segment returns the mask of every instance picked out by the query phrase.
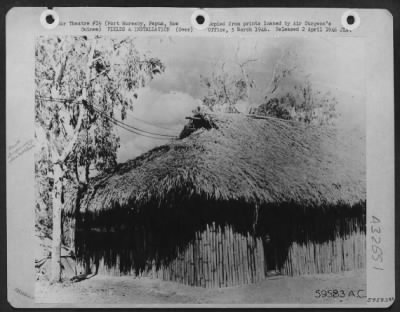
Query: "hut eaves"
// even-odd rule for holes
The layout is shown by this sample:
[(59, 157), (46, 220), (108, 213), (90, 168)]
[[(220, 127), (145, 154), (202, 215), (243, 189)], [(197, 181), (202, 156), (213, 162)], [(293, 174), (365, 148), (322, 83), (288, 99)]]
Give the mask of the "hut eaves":
[[(173, 198), (189, 198), (195, 194), (212, 200), (240, 200), (256, 204), (266, 204), (288, 202), (309, 206), (334, 205), (339, 203), (351, 205), (366, 200), (365, 138), (363, 134), (342, 133), (338, 130), (273, 119), (257, 119), (238, 114), (207, 115), (213, 126), (209, 129), (202, 127), (182, 138), (156, 148), (136, 158), (118, 166), (113, 172), (101, 175), (93, 179), (90, 186), (81, 199), (79, 204), (81, 212), (87, 211), (96, 212), (111, 209), (117, 205), (129, 209), (135, 209), (150, 202), (157, 202), (161, 205)], [(66, 212), (72, 212), (76, 205), (72, 195), (65, 206)]]

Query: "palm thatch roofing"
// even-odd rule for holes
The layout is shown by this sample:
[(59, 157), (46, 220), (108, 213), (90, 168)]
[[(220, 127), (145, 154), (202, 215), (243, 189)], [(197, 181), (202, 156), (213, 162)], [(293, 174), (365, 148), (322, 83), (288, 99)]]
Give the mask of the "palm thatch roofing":
[[(316, 207), (323, 205), (353, 205), (366, 200), (366, 175), (365, 138), (364, 134), (342, 133), (338, 130), (275, 119), (255, 118), (238, 114), (197, 115), (203, 122), (191, 122), (192, 129), (183, 131), (181, 138), (154, 149), (136, 158), (118, 166), (114, 171), (94, 178), (90, 186), (80, 199), (80, 211), (96, 213), (118, 207), (134, 209), (152, 202), (161, 206), (174, 200), (189, 199), (194, 195), (215, 201), (237, 200), (256, 205), (287, 203)], [(65, 206), (67, 212), (74, 211), (75, 203), (71, 198)]]

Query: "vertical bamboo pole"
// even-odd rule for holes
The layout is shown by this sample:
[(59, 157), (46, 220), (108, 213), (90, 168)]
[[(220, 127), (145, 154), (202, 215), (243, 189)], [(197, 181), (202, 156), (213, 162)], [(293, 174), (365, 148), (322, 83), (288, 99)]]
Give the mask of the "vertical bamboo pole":
[(235, 262), (236, 280), (236, 285), (240, 285), (241, 284), (240, 265), (239, 261), (240, 257), (238, 245), (238, 242), (237, 233), (232, 233), (232, 235), (234, 246), (234, 254)]
[(244, 258), (243, 251), (244, 253), (243, 246), (243, 237), (242, 235), (238, 233), (238, 243), (239, 253), (240, 265), (241, 279), (241, 284), (245, 284), (245, 273), (246, 275), (245, 268)]
[(210, 274), (209, 255), (209, 228), (207, 224), (205, 234), (205, 256), (206, 274), (206, 287), (209, 288), (210, 286)]
[(237, 252), (238, 260), (239, 281), (239, 285), (242, 285), (243, 283), (243, 273), (242, 256), (241, 239), (241, 237), (239, 233), (236, 233), (235, 237), (236, 239)]
[(224, 225), (221, 229), (221, 238), (222, 256), (223, 274), (223, 282), (225, 287), (227, 287), (228, 286), (227, 281), (227, 261), (228, 261), (226, 252), (225, 235), (225, 227)]
[(180, 283), (184, 284), (184, 280), (185, 266), (185, 251), (180, 249), (179, 256), (179, 279)]
[(203, 250), (202, 245), (201, 236), (199, 232), (196, 232), (196, 236), (198, 255), (197, 254), (198, 262), (198, 286), (202, 286), (203, 288), (203, 279), (204, 281), (203, 274)]
[(258, 241), (257, 243), (258, 238), (256, 237), (254, 237), (253, 242), (253, 249), (254, 247), (253, 256), (254, 260), (253, 261), (255, 276), (256, 281), (258, 281), (261, 279), (260, 274), (260, 266), (259, 262), (260, 258), (258, 246)]
[(219, 253), (220, 271), (220, 287), (224, 287), (225, 286), (224, 275), (224, 254), (222, 250), (222, 235), (221, 226), (218, 226), (218, 233), (219, 249), (218, 247)]
[(216, 250), (215, 241), (216, 243), (215, 236), (216, 233), (215, 228), (215, 224), (213, 221), (212, 226), (212, 238), (211, 242), (212, 252), (212, 268), (213, 284), (212, 282), (213, 287), (216, 287), (217, 283), (217, 282), (216, 273), (217, 275), (216, 266)]
[(187, 254), (188, 248), (185, 248), (183, 251), (183, 284), (187, 285), (188, 269), (188, 258)]
[(168, 268), (169, 266), (169, 273), (168, 271), (169, 279), (170, 281), (174, 281), (174, 266), (175, 260), (172, 260), (169, 265)]
[(243, 258), (244, 265), (245, 279), (245, 283), (249, 284), (250, 283), (249, 276), (248, 264), (247, 257), (247, 234), (246, 236), (242, 236), (242, 240)]
[(188, 254), (188, 277), (187, 282), (188, 280), (188, 285), (193, 286), (192, 279), (193, 273), (192, 275), (193, 269), (193, 253), (192, 255), (193, 246), (192, 242), (189, 243)]
[(241, 244), (241, 234), (237, 233), (236, 234), (236, 238), (238, 253), (239, 272), (240, 276), (240, 285), (244, 284), (244, 275), (243, 268), (244, 270), (243, 262), (243, 258)]
[(210, 230), (209, 234), (210, 234), (209, 238), (210, 254), (210, 285), (213, 289), (215, 280), (214, 275), (215, 271), (214, 270), (214, 251), (213, 240), (214, 242), (213, 235), (214, 234), (213, 227), (213, 223), (212, 225), (211, 223), (209, 231)]
[(229, 227), (230, 226), (226, 225), (225, 230), (225, 234), (226, 248), (228, 263), (228, 285), (231, 286), (233, 285), (233, 269), (232, 248), (231, 241), (230, 243)]
[(204, 287), (203, 283), (204, 279), (203, 262), (203, 251), (201, 237), (199, 232), (197, 232), (196, 235), (197, 235), (198, 253), (198, 265), (199, 263), (198, 272), (198, 278), (199, 286), (200, 286)]
[(226, 286), (231, 286), (230, 283), (230, 262), (228, 250), (227, 233), (227, 225), (224, 225), (223, 231), (224, 229), (223, 236), (223, 246), (224, 257), (223, 259), (224, 265), (225, 271), (224, 269), (225, 280)]
[(180, 253), (178, 249), (178, 251), (176, 261), (176, 271), (175, 269), (176, 277), (176, 282), (180, 282)]
[(216, 274), (216, 287), (220, 287), (220, 274), (219, 257), (219, 249), (218, 232), (218, 226), (216, 225), (214, 225), (215, 231), (215, 252)]
[(248, 269), (249, 283), (253, 283), (253, 272), (251, 262), (251, 244), (250, 235), (251, 234), (247, 233), (246, 238), (246, 243), (247, 259)]
[(295, 276), (296, 275), (296, 271), (295, 256), (294, 247), (294, 243), (292, 243), (289, 248), (290, 248), (290, 264), (292, 268), (292, 276)]
[(207, 279), (208, 287), (211, 287), (212, 276), (211, 275), (211, 256), (210, 239), (210, 229), (208, 225), (207, 226), (207, 243), (206, 247), (207, 253)]
[(186, 279), (187, 267), (186, 250), (184, 249), (182, 250), (181, 251), (181, 283), (186, 284)]
[(253, 265), (254, 255), (254, 241), (252, 237), (248, 232), (248, 237), (247, 235), (248, 241), (248, 258), (249, 268), (251, 283), (254, 283), (255, 281), (255, 272), (256, 272)]
[(249, 258), (248, 256), (249, 262), (250, 273), (251, 278), (251, 282), (254, 283), (256, 280), (256, 272), (254, 264), (254, 257), (255, 249), (254, 242), (254, 238), (253, 238), (249, 236), (248, 237), (249, 242), (248, 249), (249, 247), (248, 252)]
[(199, 237), (200, 237), (201, 256), (202, 257), (201, 266), (201, 273), (202, 287), (206, 287), (205, 278), (205, 256), (204, 237), (203, 232), (201, 232)]
[(208, 279), (209, 285), (208, 287), (212, 288), (213, 277), (212, 274), (212, 252), (211, 239), (212, 241), (211, 234), (211, 228), (208, 224), (207, 227), (207, 243), (208, 267)]
[(248, 284), (248, 272), (247, 253), (247, 249), (246, 236), (242, 235), (241, 238), (242, 254), (243, 272), (244, 272), (243, 276), (244, 276), (243, 280), (244, 284)]
[(216, 267), (215, 265), (216, 273), (216, 287), (220, 287), (220, 272), (219, 259), (219, 255), (218, 250), (219, 250), (218, 231), (218, 226), (214, 225), (215, 231), (215, 236), (214, 234), (215, 242), (214, 240), (215, 248), (215, 261)]
[(293, 269), (292, 254), (292, 249), (290, 246), (289, 250), (288, 263), (289, 275), (292, 276), (293, 276), (294, 272), (293, 274)]
[(188, 256), (188, 276), (187, 281), (188, 285), (192, 286), (192, 242), (190, 242), (189, 245), (188, 252), (187, 250)]
[(252, 264), (253, 262), (254, 278), (257, 283), (260, 279), (261, 281), (261, 269), (259, 264), (260, 260), (260, 256), (257, 244), (257, 237), (254, 237), (252, 242), (253, 246), (253, 257)]
[(229, 241), (229, 249), (231, 254), (232, 266), (231, 264), (232, 278), (232, 285), (236, 285), (237, 283), (236, 265), (237, 265), (236, 257), (236, 253), (234, 241), (233, 236), (232, 228), (231, 225), (228, 229)]
[(261, 279), (260, 274), (260, 254), (259, 254), (260, 252), (258, 248), (258, 239), (256, 236), (253, 241), (254, 250), (253, 254), (254, 260), (253, 261), (255, 275), (256, 281), (259, 281)]
[(234, 265), (234, 278), (235, 282), (234, 285), (238, 285), (239, 283), (238, 265), (237, 250), (236, 242), (234, 233), (233, 232), (231, 227), (230, 229), (230, 234), (232, 242), (233, 259)]
[(220, 231), (221, 249), (220, 247), (221, 257), (222, 275), (222, 284), (225, 288), (227, 286), (226, 281), (226, 268), (225, 264), (227, 260), (225, 257), (225, 253), (224, 246), (225, 245), (224, 236), (223, 227), (220, 227)]
[(215, 268), (215, 287), (219, 287), (219, 274), (218, 257), (218, 241), (217, 234), (218, 236), (217, 229), (217, 228), (214, 223), (213, 225), (214, 229), (214, 246), (215, 250), (214, 254)]
[(237, 233), (236, 234), (236, 239), (238, 251), (239, 272), (240, 276), (240, 285), (244, 284), (244, 276), (243, 272), (244, 268), (243, 261), (243, 252), (241, 244), (242, 243), (242, 239), (241, 234)]
[(220, 274), (219, 259), (219, 255), (218, 251), (219, 247), (218, 236), (218, 226), (215, 226), (214, 224), (215, 232), (215, 236), (214, 234), (215, 240), (214, 242), (215, 246), (215, 251), (216, 275), (216, 287), (220, 287), (220, 280), (219, 276)]
[(186, 279), (186, 284), (189, 285), (190, 285), (191, 273), (191, 243), (189, 243), (186, 249), (186, 256), (187, 262), (186, 266), (187, 270)]
[(219, 287), (221, 286), (220, 274), (221, 274), (220, 260), (219, 249), (220, 244), (219, 243), (218, 225), (216, 225), (215, 228), (215, 239), (216, 257), (216, 275), (217, 277), (216, 282), (216, 286)]
[(194, 254), (195, 262), (195, 285), (197, 286), (201, 286), (200, 278), (201, 270), (200, 260), (201, 256), (200, 251), (198, 237), (198, 232), (195, 232), (195, 256)]
[(225, 272), (224, 263), (223, 243), (222, 233), (222, 229), (220, 225), (218, 228), (219, 232), (219, 253), (220, 257), (221, 275), (221, 287), (225, 287), (226, 286), (224, 276)]
[(250, 269), (252, 282), (253, 284), (256, 280), (256, 274), (255, 261), (254, 263), (255, 257), (254, 259), (255, 253), (255, 238), (251, 236), (249, 236), (249, 244), (250, 242), (249, 249), (249, 257)]
[(235, 251), (234, 248), (233, 238), (231, 228), (230, 226), (228, 229), (228, 242), (229, 240), (228, 246), (228, 250), (230, 254), (230, 258), (231, 264), (230, 262), (231, 280), (231, 286), (237, 285), (236, 284), (236, 270), (235, 268), (236, 264), (234, 254)]
[(208, 265), (209, 281), (209, 285), (210, 289), (213, 285), (212, 286), (213, 280), (213, 278), (212, 273), (213, 275), (212, 268), (212, 252), (211, 247), (212, 249), (211, 242), (211, 229), (209, 225), (208, 228), (208, 243), (207, 247), (208, 251)]
[(195, 286), (199, 286), (199, 254), (197, 236), (197, 232), (195, 233), (194, 246), (194, 256), (193, 254), (194, 260), (194, 284)]
[(194, 286), (195, 284), (195, 266), (194, 249), (194, 243), (196, 242), (192, 242), (191, 245), (191, 250), (190, 248), (191, 254), (191, 277), (190, 282), (191, 280), (191, 286)]
[(178, 264), (178, 265), (179, 282), (182, 283), (183, 283), (183, 274), (184, 269), (183, 267), (184, 261), (183, 256), (184, 258), (184, 253), (180, 250), (179, 249)]
[(264, 245), (262, 240), (260, 237), (259, 242), (260, 246), (261, 262), (261, 275), (262, 279), (264, 279), (266, 275), (268, 269), (267, 265), (267, 261), (265, 261), (264, 250)]
[(222, 276), (223, 272), (222, 261), (221, 249), (222, 245), (220, 233), (220, 228), (219, 224), (216, 228), (217, 246), (217, 263), (218, 281), (218, 287), (222, 287)]
[(237, 233), (236, 234), (236, 239), (238, 251), (239, 272), (240, 276), (240, 285), (243, 285), (244, 283), (244, 272), (243, 255), (242, 242), (242, 238), (241, 234)]
[(207, 284), (207, 259), (206, 240), (206, 228), (201, 234), (201, 243), (202, 247), (203, 267), (203, 283), (204, 287), (205, 287), (209, 286)]
[(255, 237), (253, 241), (254, 249), (255, 247), (254, 260), (254, 266), (256, 274), (256, 277), (257, 281), (261, 280), (261, 255), (257, 245), (257, 238)]
[(245, 277), (245, 281), (248, 285), (250, 283), (249, 276), (248, 258), (247, 257), (247, 235), (242, 237), (243, 252), (244, 264)]
[(264, 259), (264, 251), (263, 242), (261, 238), (257, 240), (259, 245), (258, 249), (260, 254), (260, 263), (261, 261), (260, 270), (261, 278), (264, 279), (266, 275), (265, 275), (268, 268), (267, 265), (266, 261)]
[(229, 286), (233, 286), (234, 282), (233, 284), (233, 257), (232, 259), (233, 251), (233, 247), (230, 240), (230, 235), (229, 226), (227, 226), (226, 229), (226, 243), (228, 256), (229, 262), (229, 267), (228, 265), (229, 273)]
[(305, 263), (305, 272), (303, 273), (308, 274), (310, 273), (310, 267), (309, 250), (309, 245), (307, 241), (304, 245), (304, 249)]
[(190, 257), (190, 243), (189, 243), (185, 251), (185, 281), (186, 285), (189, 285), (190, 275), (191, 262)]

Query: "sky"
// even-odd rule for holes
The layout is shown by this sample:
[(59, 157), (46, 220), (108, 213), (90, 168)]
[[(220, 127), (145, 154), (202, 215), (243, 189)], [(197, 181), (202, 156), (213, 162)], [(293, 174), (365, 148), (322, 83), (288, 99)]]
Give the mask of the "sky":
[[(243, 107), (256, 106), (262, 103), (276, 63), (286, 51), (291, 51), (296, 58), (299, 77), (308, 76), (315, 88), (324, 92), (330, 91), (338, 100), (337, 110), (339, 113), (338, 126), (343, 127), (364, 129), (365, 125), (364, 88), (365, 83), (364, 64), (364, 47), (361, 41), (354, 38), (293, 38), (288, 37), (259, 39), (260, 37), (235, 38), (177, 37), (149, 37), (136, 39), (136, 47), (140, 52), (160, 59), (166, 66), (165, 72), (157, 76), (144, 88), (140, 90), (133, 111), (128, 112), (128, 117), (124, 122), (153, 132), (177, 135), (187, 121), (185, 117), (190, 116), (193, 109), (200, 105), (206, 90), (201, 84), (201, 76), (210, 76), (217, 64), (225, 63), (225, 69), (229, 72), (236, 73), (239, 69), (239, 64), (247, 60), (253, 60), (245, 66), (249, 78), (255, 81), (255, 86), (250, 92), (250, 97), (246, 103), (240, 103)], [(121, 139), (121, 146), (118, 152), (118, 162), (123, 162), (138, 156), (156, 146), (167, 143), (167, 141), (152, 139), (135, 135), (120, 128), (116, 130)]]

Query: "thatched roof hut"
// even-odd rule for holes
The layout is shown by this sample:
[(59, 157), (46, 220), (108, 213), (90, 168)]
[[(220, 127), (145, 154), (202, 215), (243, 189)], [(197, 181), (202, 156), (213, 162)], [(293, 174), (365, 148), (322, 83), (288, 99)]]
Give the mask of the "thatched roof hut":
[[(285, 261), (290, 244), (294, 241), (303, 242), (309, 240), (321, 242), (334, 239), (338, 233), (347, 234), (354, 230), (354, 224), (360, 227), (365, 216), (366, 186), (365, 135), (339, 133), (339, 130), (313, 126), (271, 118), (258, 118), (236, 114), (196, 115), (181, 134), (181, 138), (154, 149), (117, 167), (113, 172), (96, 177), (75, 206), (75, 199), (65, 205), (67, 214), (76, 213), (81, 216), (84, 223), (100, 227), (117, 220), (116, 213), (124, 220), (156, 226), (159, 233), (164, 226), (167, 234), (173, 218), (180, 230), (187, 232), (214, 222), (222, 226), (226, 223), (233, 224), (239, 231), (274, 240), (283, 248), (280, 263)], [(186, 243), (195, 236), (189, 236)], [(349, 219), (353, 225), (349, 228)], [(148, 213), (147, 219), (142, 216)]]
[[(111, 209), (116, 205), (130, 209), (138, 209), (150, 201), (156, 201), (161, 207), (165, 201), (177, 200), (195, 195), (214, 200), (241, 200), (253, 204), (293, 202), (303, 206), (314, 207), (328, 204), (333, 205), (340, 203), (351, 205), (366, 200), (365, 138), (361, 135), (340, 134), (337, 130), (305, 125), (301, 123), (283, 121), (278, 119), (258, 119), (235, 114), (211, 116), (212, 124), (211, 129), (201, 128), (184, 138), (156, 148), (136, 158), (118, 166), (112, 173), (104, 174), (94, 179), (89, 190), (85, 194), (80, 203), (81, 212), (95, 212)], [(67, 205), (69, 212), (75, 205)]]

